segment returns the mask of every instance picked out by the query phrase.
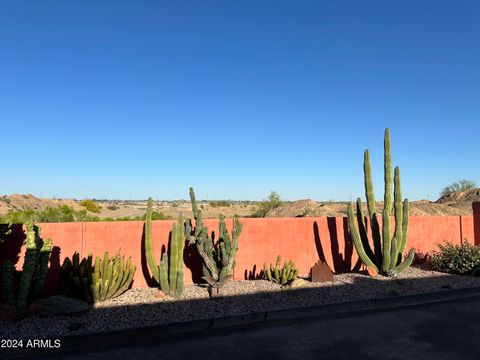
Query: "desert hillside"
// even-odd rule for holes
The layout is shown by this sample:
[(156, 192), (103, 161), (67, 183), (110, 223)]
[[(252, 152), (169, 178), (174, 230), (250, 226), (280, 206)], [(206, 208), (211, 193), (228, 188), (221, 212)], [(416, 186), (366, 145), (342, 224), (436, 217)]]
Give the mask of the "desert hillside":
[[(467, 215), (472, 215), (472, 203), (480, 200), (480, 190), (479, 188), (445, 196), (434, 202), (423, 200), (411, 202), (411, 208), (410, 215), (415, 216)], [(267, 217), (346, 216), (348, 202), (320, 202), (309, 199), (303, 199), (296, 201), (284, 202), (281, 206), (268, 212)], [(67, 205), (77, 211), (84, 209), (76, 199), (52, 199), (40, 198), (30, 195), (13, 194), (0, 196), (0, 215), (4, 215), (9, 211), (20, 211), (28, 209), (41, 210), (51, 206)], [(118, 218), (142, 216), (146, 210), (146, 200), (135, 200), (131, 201), (117, 200), (97, 200), (96, 202), (100, 209), (100, 213), (90, 213), (101, 218)], [(236, 215), (243, 217), (250, 216), (256, 209), (255, 202), (249, 201), (244, 202), (236, 201), (229, 202), (227, 206), (220, 206), (214, 202), (199, 201), (199, 205), (203, 212), (205, 218), (217, 218), (222, 215), (229, 217)], [(184, 216), (192, 217), (190, 202), (183, 200), (177, 201), (155, 201), (153, 209), (171, 218), (176, 218), (181, 212)], [(383, 208), (383, 202), (378, 202), (377, 207), (380, 213)], [(366, 204), (363, 208), (366, 212)]]
[[(480, 202), (480, 189), (477, 188), (445, 196), (434, 202), (424, 200), (414, 201), (410, 203), (410, 215), (415, 216), (430, 216), (453, 215), (472, 215), (472, 202)], [(347, 216), (347, 202), (318, 202), (308, 199), (291, 202), (286, 202), (281, 207), (271, 210), (268, 214), (269, 217), (290, 217), (313, 216)], [(377, 202), (377, 208), (380, 214), (383, 209), (383, 202)], [(366, 211), (366, 204), (364, 204), (364, 211)]]

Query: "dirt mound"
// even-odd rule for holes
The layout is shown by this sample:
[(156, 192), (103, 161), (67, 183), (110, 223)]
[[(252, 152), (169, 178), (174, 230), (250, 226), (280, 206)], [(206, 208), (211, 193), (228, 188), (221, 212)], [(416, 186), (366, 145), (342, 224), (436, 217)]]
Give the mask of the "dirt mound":
[(313, 216), (321, 210), (318, 209), (324, 205), (309, 199), (303, 199), (297, 201), (291, 202), (287, 202), (283, 203), (280, 207), (273, 209), (266, 215), (269, 217), (296, 217)]
[(13, 194), (9, 195), (5, 195), (0, 197), (0, 215), (6, 214), (9, 210), (16, 211), (20, 211), (28, 209), (39, 210), (43, 209), (49, 206), (54, 206), (67, 205), (71, 207), (76, 210), (80, 210), (83, 209), (75, 200), (71, 199), (52, 199), (38, 198), (30, 194)]
[(476, 202), (480, 202), (480, 188), (474, 188), (476, 189), (471, 189), (460, 192), (453, 193), (442, 197), (435, 202), (438, 204), (448, 204), (465, 202), (469, 203)]

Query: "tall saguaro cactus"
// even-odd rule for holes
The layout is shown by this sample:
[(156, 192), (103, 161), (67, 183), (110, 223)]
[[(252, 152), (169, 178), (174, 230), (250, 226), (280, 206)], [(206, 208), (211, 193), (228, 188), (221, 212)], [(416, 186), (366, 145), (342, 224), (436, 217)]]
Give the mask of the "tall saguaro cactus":
[(185, 232), (189, 242), (194, 244), (198, 252), (202, 259), (203, 266), (204, 278), (211, 286), (220, 286), (231, 277), (235, 264), (235, 258), (238, 247), (238, 239), (242, 230), (242, 226), (237, 216), (233, 218), (233, 227), (230, 235), (227, 230), (224, 216), (220, 216), (218, 240), (215, 245), (213, 240), (208, 234), (208, 228), (204, 226), (201, 211), (197, 205), (193, 188), (190, 188), (190, 195), (192, 207), (192, 211), (195, 219), (195, 228), (192, 228), (191, 221), (186, 222)]
[(151, 225), (152, 217), (152, 206), (153, 200), (149, 198), (147, 204), (147, 210), (145, 228), (145, 247), (147, 263), (153, 278), (159, 284), (162, 291), (171, 296), (178, 297), (182, 294), (184, 286), (183, 255), (185, 242), (184, 225), (184, 221), (182, 215), (179, 216), (177, 223), (172, 225), (171, 238), (167, 251), (162, 254), (161, 258), (160, 265), (156, 264), (151, 237), (152, 229)]
[[(414, 250), (411, 249), (406, 259), (402, 259), (405, 250), (408, 234), (409, 203), (407, 198), (402, 202), (400, 178), (400, 170), (397, 166), (394, 171), (393, 187), (393, 205), (392, 201), (392, 169), (390, 135), (389, 129), (385, 129), (384, 142), (384, 207), (382, 215), (382, 231), (380, 228), (377, 216), (374, 192), (371, 171), (369, 151), (364, 152), (364, 171), (365, 193), (367, 201), (368, 215), (372, 236), (373, 250), (370, 243), (360, 198), (357, 199), (357, 211), (356, 222), (352, 204), (348, 205), (348, 222), (355, 247), (363, 263), (368, 267), (389, 276), (394, 276), (411, 265), (414, 257)], [(395, 228), (393, 236), (391, 236), (390, 221), (390, 215), (394, 206)]]

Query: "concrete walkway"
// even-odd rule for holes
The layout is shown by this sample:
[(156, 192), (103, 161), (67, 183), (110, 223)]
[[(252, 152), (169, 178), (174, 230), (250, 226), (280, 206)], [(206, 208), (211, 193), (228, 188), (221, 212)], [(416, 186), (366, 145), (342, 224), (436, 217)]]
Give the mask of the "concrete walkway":
[(480, 298), (381, 312), (337, 318), (300, 321), (288, 324), (245, 330), (230, 331), (226, 333), (172, 341), (163, 341), (155, 345), (122, 348), (120, 343), (117, 349), (92, 353), (66, 356), (62, 354), (61, 359), (94, 359), (103, 360), (112, 358), (135, 359), (220, 359), (224, 360), (243, 359), (324, 359), (347, 360), (373, 359), (382, 360), (397, 359), (434, 360), (451, 359), (480, 359)]

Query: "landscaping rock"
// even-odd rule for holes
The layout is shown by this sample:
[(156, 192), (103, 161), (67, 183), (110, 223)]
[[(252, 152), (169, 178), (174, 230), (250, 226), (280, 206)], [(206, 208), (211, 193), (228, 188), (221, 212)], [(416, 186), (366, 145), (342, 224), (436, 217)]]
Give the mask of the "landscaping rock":
[(311, 283), (310, 281), (301, 278), (297, 278), (294, 280), (289, 284), (284, 286), (283, 288), (286, 289), (293, 289), (309, 287)]
[(90, 308), (89, 304), (83, 301), (59, 295), (55, 295), (48, 298), (37, 301), (32, 308), (32, 312), (37, 315), (41, 317), (50, 317), (64, 315), (80, 315), (88, 311)]

